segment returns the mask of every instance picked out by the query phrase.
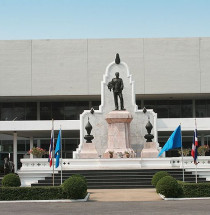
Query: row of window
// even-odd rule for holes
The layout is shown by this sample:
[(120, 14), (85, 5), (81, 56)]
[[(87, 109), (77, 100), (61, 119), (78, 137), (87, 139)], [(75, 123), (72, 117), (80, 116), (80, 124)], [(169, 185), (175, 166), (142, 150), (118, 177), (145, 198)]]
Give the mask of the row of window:
[[(19, 120), (36, 120), (40, 118), (40, 120), (51, 120), (52, 118), (56, 120), (78, 120), (80, 115), (84, 110), (88, 110), (92, 107), (97, 110), (101, 102), (99, 101), (73, 101), (71, 102), (40, 102), (40, 110), (38, 111), (36, 102), (27, 102), (5, 103), (0, 103), (0, 118), (2, 121)], [(195, 100), (195, 107), (193, 108), (193, 101), (191, 100), (144, 100), (144, 106), (148, 109), (152, 109), (158, 114), (158, 118), (181, 118), (204, 117), (210, 117), (210, 100)], [(138, 100), (137, 102), (139, 109), (142, 105), (140, 100)], [(193, 115), (193, 109), (195, 109), (195, 115)]]
[[(71, 152), (75, 151), (79, 144), (79, 138), (76, 138), (72, 139), (62, 139), (62, 148), (63, 152)], [(12, 153), (13, 151), (13, 140), (0, 140), (0, 152), (3, 153)], [(19, 153), (26, 154), (30, 149), (30, 141), (28, 140), (18, 140), (17, 143), (17, 152)], [(40, 147), (46, 150), (47, 151), (49, 150), (50, 140), (51, 139), (41, 139), (40, 142)], [(33, 146), (36, 147), (37, 145), (37, 140), (34, 140), (33, 142)], [(56, 143), (57, 139), (55, 139), (55, 141)]]
[(158, 118), (189, 118), (193, 117), (193, 109), (192, 100), (145, 100), (144, 102), (144, 106), (148, 109), (152, 109), (158, 114)]
[[(40, 120), (49, 120), (53, 119), (58, 120), (78, 120), (80, 115), (84, 110), (88, 110), (92, 107), (94, 107), (94, 109), (98, 109), (99, 104), (100, 106), (100, 101), (91, 101), (93, 102), (85, 101), (75, 101), (73, 102), (41, 102), (40, 104)], [(17, 103), (0, 103), (0, 118), (2, 121), (21, 120), (38, 120), (39, 116), (37, 108), (37, 103), (35, 102), (31, 102), (27, 103), (23, 102), (19, 102)]]

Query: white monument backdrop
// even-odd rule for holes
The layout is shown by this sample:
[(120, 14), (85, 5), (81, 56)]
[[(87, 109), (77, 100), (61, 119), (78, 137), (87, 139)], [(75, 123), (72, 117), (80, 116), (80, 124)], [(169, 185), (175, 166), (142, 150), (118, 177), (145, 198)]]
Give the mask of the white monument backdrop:
[[(122, 92), (124, 101), (124, 105), (125, 109), (131, 113), (133, 119), (130, 125), (130, 141), (131, 147), (135, 152), (137, 157), (140, 157), (140, 153), (146, 141), (144, 136), (147, 132), (145, 127), (147, 123), (149, 118), (153, 126), (153, 130), (151, 132), (154, 136), (153, 142), (156, 142), (158, 147), (160, 146), (157, 142), (157, 132), (156, 125), (157, 114), (151, 110), (147, 110), (146, 114), (142, 110), (138, 110), (138, 106), (136, 105), (134, 85), (134, 81), (132, 80), (132, 76), (126, 63), (122, 62), (120, 64), (116, 64), (115, 61), (107, 66), (103, 79), (101, 83), (101, 105), (99, 106), (99, 110), (95, 110), (93, 114), (91, 114), (90, 110), (85, 110), (80, 116), (80, 142), (79, 146), (72, 156), (77, 159), (79, 154), (82, 148), (83, 143), (85, 142), (84, 137), (87, 133), (86, 132), (85, 127), (88, 121), (88, 116), (91, 124), (93, 128), (91, 133), (94, 137), (93, 142), (94, 143), (99, 157), (104, 155), (103, 154), (107, 148), (107, 144), (108, 124), (105, 119), (107, 114), (115, 109), (114, 99), (113, 92), (109, 90), (107, 86), (110, 81), (115, 77), (115, 73), (119, 72), (120, 78), (122, 78), (124, 84), (124, 88)], [(118, 102), (120, 108), (120, 99)]]

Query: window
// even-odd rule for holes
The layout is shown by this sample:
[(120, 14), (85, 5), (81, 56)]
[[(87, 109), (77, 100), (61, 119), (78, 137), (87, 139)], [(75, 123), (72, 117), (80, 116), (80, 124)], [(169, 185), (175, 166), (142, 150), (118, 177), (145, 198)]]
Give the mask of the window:
[(51, 120), (52, 118), (52, 116), (51, 103), (47, 102), (43, 102), (41, 103), (40, 104), (40, 119), (43, 120)]
[(169, 100), (169, 107), (168, 105), (169, 109), (169, 118), (180, 118), (181, 116), (181, 101), (179, 100)]
[(56, 120), (64, 120), (64, 103), (60, 102), (53, 102), (52, 105), (52, 118)]
[(206, 100), (196, 100), (195, 103), (196, 117), (206, 117), (207, 116), (206, 111), (207, 109), (206, 104)]
[(169, 117), (168, 108), (168, 101), (166, 100), (158, 100), (157, 102), (156, 111), (157, 109), (158, 118), (167, 118)]

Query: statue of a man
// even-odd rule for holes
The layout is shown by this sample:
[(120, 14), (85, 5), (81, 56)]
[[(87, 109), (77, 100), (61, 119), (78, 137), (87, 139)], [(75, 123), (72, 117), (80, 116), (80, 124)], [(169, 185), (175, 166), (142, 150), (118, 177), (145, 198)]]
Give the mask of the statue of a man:
[(119, 109), (118, 102), (118, 96), (120, 99), (121, 110), (125, 110), (124, 105), (123, 97), (122, 93), (123, 87), (124, 89), (123, 81), (120, 77), (119, 79), (119, 72), (116, 72), (115, 74), (116, 78), (113, 78), (111, 82), (108, 83), (108, 88), (111, 92), (111, 89), (113, 89), (114, 100), (115, 104), (115, 110), (118, 110)]

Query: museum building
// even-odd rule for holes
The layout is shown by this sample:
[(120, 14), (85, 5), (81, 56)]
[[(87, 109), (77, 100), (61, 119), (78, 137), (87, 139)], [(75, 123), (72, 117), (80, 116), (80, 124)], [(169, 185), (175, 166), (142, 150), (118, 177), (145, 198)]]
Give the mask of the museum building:
[[(39, 40), (0, 41), (0, 161), (2, 166), (4, 158), (9, 156), (14, 161), (16, 170), (21, 166), (20, 159), (28, 156), (27, 152), (34, 146), (38, 146), (48, 150), (52, 125), (52, 118), (54, 121), (55, 137), (61, 126), (62, 132), (63, 158), (72, 158), (80, 142), (80, 115), (85, 110), (98, 110), (101, 103), (101, 84), (107, 65), (115, 59), (116, 52), (120, 54), (121, 61), (125, 62), (128, 66), (134, 82), (136, 101), (139, 109), (153, 109), (157, 114), (157, 124), (158, 142), (162, 147), (174, 129), (181, 123), (183, 148), (191, 148), (196, 117), (197, 124), (199, 144), (209, 144), (208, 140), (210, 135), (210, 38), (138, 38), (136, 39), (97, 39)], [(166, 157), (178, 156), (177, 150), (172, 150), (166, 153)]]

